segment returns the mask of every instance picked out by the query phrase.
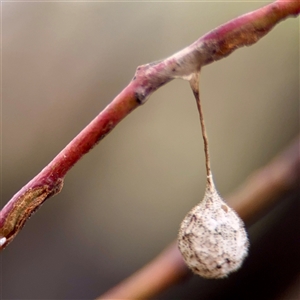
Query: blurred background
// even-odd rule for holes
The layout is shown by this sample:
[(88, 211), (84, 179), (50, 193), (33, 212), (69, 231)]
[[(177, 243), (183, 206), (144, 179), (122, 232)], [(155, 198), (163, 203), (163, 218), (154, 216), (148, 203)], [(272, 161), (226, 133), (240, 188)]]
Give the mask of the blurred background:
[[(14, 241), (1, 254), (1, 295), (3, 299), (93, 299), (131, 274), (153, 258), (176, 237), (180, 222), (188, 211), (202, 199), (205, 186), (205, 176), (203, 147), (196, 104), (187, 82), (178, 79), (157, 90), (146, 103), (131, 114), (68, 173), (62, 193), (47, 201), (31, 219)], [(35, 175), (129, 83), (139, 65), (167, 57), (190, 44), (207, 32), (233, 18), (263, 6), (268, 2), (219, 2), (148, 3), (142, 2), (120, 3), (92, 2), (2, 3), (2, 156), (1, 207)], [(242, 183), (253, 171), (267, 163), (275, 154), (286, 146), (299, 131), (299, 18), (283, 21), (256, 45), (238, 50), (227, 58), (207, 66), (202, 70), (201, 91), (210, 145), (212, 168), (217, 187), (223, 196), (227, 195)], [(294, 281), (299, 271), (299, 195), (293, 194), (283, 200), (263, 218), (249, 228), (251, 243), (250, 254), (242, 270), (221, 281), (205, 280), (195, 276), (163, 293), (157, 299), (261, 299), (276, 299), (284, 290), (276, 288), (282, 283)]]

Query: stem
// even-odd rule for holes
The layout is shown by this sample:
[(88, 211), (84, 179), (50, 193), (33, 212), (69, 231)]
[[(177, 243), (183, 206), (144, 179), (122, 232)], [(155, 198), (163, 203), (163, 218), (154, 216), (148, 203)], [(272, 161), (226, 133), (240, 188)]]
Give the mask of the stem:
[(208, 140), (205, 123), (203, 111), (200, 99), (199, 82), (199, 72), (195, 73), (194, 73), (190, 81), (190, 85), (192, 89), (193, 93), (195, 97), (198, 110), (200, 119), (201, 129), (204, 144), (205, 162), (207, 178), (207, 187), (212, 190), (214, 185), (213, 183), (212, 176), (210, 161), (209, 149)]

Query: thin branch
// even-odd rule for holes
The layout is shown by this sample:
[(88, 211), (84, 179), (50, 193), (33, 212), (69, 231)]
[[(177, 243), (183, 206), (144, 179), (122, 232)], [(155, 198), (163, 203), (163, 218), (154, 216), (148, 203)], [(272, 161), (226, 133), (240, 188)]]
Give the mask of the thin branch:
[[(241, 186), (237, 191), (227, 198), (229, 204), (241, 217), (248, 225), (250, 223), (280, 199), (280, 197), (298, 187), (300, 176), (300, 135), (290, 146), (277, 156), (267, 165), (259, 170), (255, 171)], [(192, 274), (184, 262), (175, 241), (170, 245), (158, 256), (151, 262), (97, 299), (149, 299), (175, 284), (187, 276)]]
[(193, 74), (199, 71), (202, 66), (225, 57), (238, 48), (253, 44), (266, 34), (279, 22), (286, 18), (298, 15), (300, 11), (300, 1), (279, 1), (279, 0), (251, 13), (246, 14), (227, 23), (208, 33), (189, 46), (177, 53), (161, 61), (144, 65), (138, 67), (134, 77), (127, 87), (73, 140), (35, 177), (18, 192), (12, 198), (0, 212), (0, 249), (6, 247), (13, 239), (21, 229), (32, 213), (38, 209), (45, 200), (53, 196), (61, 191), (65, 175), (78, 160), (101, 140), (128, 114), (147, 100), (153, 92), (163, 85), (176, 78), (190, 79)]

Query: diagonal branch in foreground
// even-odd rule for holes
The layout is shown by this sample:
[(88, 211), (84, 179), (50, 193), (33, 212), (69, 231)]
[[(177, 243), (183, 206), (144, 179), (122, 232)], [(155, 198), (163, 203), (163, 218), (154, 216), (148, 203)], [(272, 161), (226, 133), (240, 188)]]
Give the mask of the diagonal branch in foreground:
[(192, 75), (200, 70), (202, 66), (223, 58), (232, 53), (235, 49), (253, 44), (266, 34), (279, 22), (288, 17), (297, 16), (300, 12), (300, 4), (298, 0), (292, 1), (279, 0), (257, 10), (234, 19), (210, 32), (179, 52), (163, 60), (138, 67), (134, 77), (127, 87), (83, 130), (35, 177), (18, 192), (13, 197), (2, 209), (0, 215), (0, 249), (5, 248), (14, 238), (32, 214), (40, 207), (43, 202), (61, 191), (65, 175), (80, 158), (97, 144), (101, 140), (124, 118), (132, 111), (146, 101), (154, 91), (163, 85), (176, 78), (190, 79)]

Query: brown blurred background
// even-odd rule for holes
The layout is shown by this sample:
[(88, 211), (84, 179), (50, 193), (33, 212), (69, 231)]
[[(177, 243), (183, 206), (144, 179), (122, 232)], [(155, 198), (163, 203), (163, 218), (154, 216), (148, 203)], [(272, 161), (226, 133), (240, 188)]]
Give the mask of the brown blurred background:
[[(1, 253), (1, 294), (3, 299), (91, 299), (101, 294), (149, 261), (176, 237), (179, 225), (184, 216), (202, 197), (205, 185), (204, 155), (197, 110), (188, 83), (182, 80), (176, 80), (158, 90), (146, 104), (131, 114), (107, 137), (74, 167), (66, 177), (64, 190), (57, 196), (47, 201), (28, 223), (12, 244)], [(133, 76), (137, 66), (166, 57), (188, 45), (210, 30), (235, 17), (260, 7), (266, 3), (229, 2), (193, 3), (91, 3), (7, 3), (2, 3), (2, 167), (1, 207), (35, 175), (126, 86)], [(218, 189), (223, 196), (230, 193), (252, 172), (265, 164), (299, 132), (299, 19), (288, 19), (280, 24), (256, 45), (238, 50), (227, 58), (205, 67), (201, 77), (201, 90), (210, 145), (213, 172)], [(295, 237), (298, 233), (299, 203), (296, 195), (291, 195), (264, 218), (250, 228), (251, 250), (243, 270), (222, 281), (206, 280), (195, 277), (167, 291), (156, 299), (255, 299), (275, 299), (282, 291), (275, 288), (284, 280), (293, 281), (299, 269), (299, 241)]]

